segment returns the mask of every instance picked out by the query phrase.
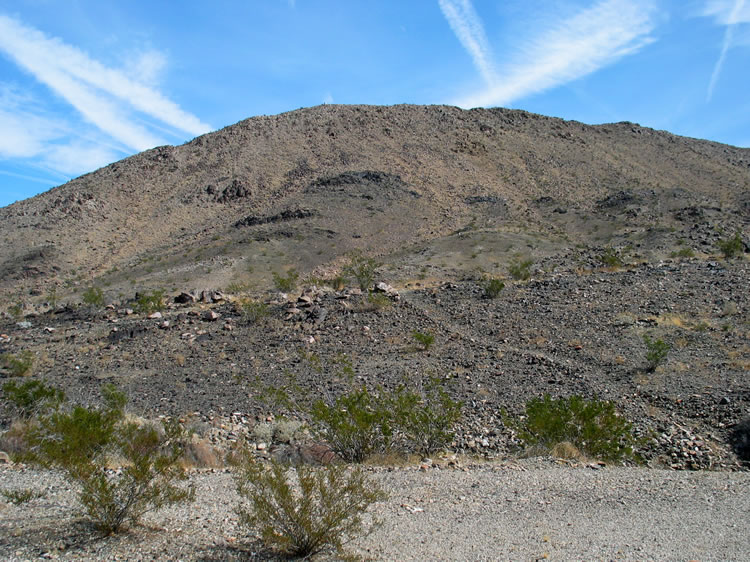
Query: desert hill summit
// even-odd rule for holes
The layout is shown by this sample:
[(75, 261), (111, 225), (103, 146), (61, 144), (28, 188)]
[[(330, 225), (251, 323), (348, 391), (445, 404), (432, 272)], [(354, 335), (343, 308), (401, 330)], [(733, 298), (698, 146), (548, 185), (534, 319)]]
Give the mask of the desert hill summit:
[[(461, 109), (443, 106), (365, 106), (324, 105), (276, 115), (251, 118), (176, 147), (166, 145), (132, 156), (35, 197), (0, 209), (0, 289), (5, 293), (40, 294), (54, 284), (62, 291), (96, 281), (115, 295), (136, 286), (181, 289), (224, 286), (240, 281), (267, 287), (272, 272), (295, 266), (301, 273), (333, 271), (343, 255), (355, 249), (400, 265), (391, 275), (406, 279), (419, 268), (437, 268), (429, 274), (488, 268), (519, 252), (548, 257), (578, 246), (638, 247), (646, 257), (665, 257), (682, 235), (710, 247), (722, 233), (744, 229), (750, 216), (750, 150), (682, 137), (628, 123), (593, 126), (509, 109)], [(484, 248), (476, 247), (471, 233), (484, 233)], [(428, 255), (443, 257), (427, 265)]]

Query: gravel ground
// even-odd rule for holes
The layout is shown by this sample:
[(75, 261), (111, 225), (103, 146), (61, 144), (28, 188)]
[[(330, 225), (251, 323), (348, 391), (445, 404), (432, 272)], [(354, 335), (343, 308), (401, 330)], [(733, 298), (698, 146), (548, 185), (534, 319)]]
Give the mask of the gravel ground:
[[(389, 493), (389, 499), (371, 509), (384, 523), (375, 534), (350, 544), (348, 549), (366, 559), (383, 560), (745, 560), (750, 550), (750, 473), (687, 472), (632, 468), (565, 466), (539, 459), (464, 467), (375, 469), (373, 475)], [(46, 491), (46, 497), (18, 506), (0, 502), (0, 557), (5, 560), (52, 558), (70, 560), (194, 560), (273, 559), (258, 543), (240, 534), (233, 508), (238, 501), (230, 474), (223, 472), (192, 474), (198, 497), (194, 504), (173, 507), (146, 517), (143, 525), (117, 537), (98, 538), (74, 510), (74, 492), (58, 474), (18, 468), (0, 468), (0, 490), (31, 488)]]

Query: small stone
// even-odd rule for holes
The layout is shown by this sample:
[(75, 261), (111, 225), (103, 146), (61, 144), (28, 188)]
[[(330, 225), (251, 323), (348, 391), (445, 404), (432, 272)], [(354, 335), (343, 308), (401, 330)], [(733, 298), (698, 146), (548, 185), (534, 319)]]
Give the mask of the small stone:
[(162, 313), (157, 311), (147, 316), (148, 319), (161, 319), (163, 315), (162, 314)]
[(207, 310), (201, 316), (202, 320), (207, 321), (217, 321), (220, 316), (219, 314), (212, 310)]
[(0, 464), (12, 464), (12, 462), (8, 453), (4, 452), (5, 451), (0, 451)]
[(720, 405), (726, 405), (730, 404), (731, 400), (727, 397), (725, 396), (721, 398), (721, 399), (719, 402)]
[(16, 326), (21, 329), (30, 329), (32, 326), (31, 322), (27, 321), (16, 322)]
[(257, 446), (257, 450), (262, 451), (266, 450), (267, 446), (267, 444), (265, 443), (258, 443)]

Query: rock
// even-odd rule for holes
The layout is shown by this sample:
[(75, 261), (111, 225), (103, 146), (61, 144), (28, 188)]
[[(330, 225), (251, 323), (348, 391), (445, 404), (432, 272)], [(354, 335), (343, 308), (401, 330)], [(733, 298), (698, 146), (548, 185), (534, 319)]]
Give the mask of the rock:
[(16, 322), (16, 326), (21, 329), (30, 329), (32, 326), (31, 322), (27, 321)]
[(162, 313), (157, 311), (147, 316), (148, 319), (160, 319), (163, 317)]
[(221, 315), (212, 310), (205, 310), (201, 316), (201, 319), (205, 321), (215, 321), (219, 319)]
[(719, 402), (720, 405), (726, 405), (730, 404), (731, 400), (727, 397), (725, 396), (721, 398)]
[(8, 453), (4, 452), (5, 451), (0, 451), (0, 464), (12, 464), (12, 462)]
[(174, 298), (174, 302), (178, 304), (188, 304), (197, 302), (194, 293), (182, 292)]

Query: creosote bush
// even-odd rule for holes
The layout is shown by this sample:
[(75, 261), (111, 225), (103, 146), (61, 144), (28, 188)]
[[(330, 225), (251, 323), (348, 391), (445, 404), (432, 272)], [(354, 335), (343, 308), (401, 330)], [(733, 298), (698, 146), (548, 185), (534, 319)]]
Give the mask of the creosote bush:
[(488, 278), (483, 280), (481, 285), (484, 292), (484, 297), (490, 299), (495, 299), (501, 292), (504, 289), (505, 285), (503, 282), (498, 279), (494, 278)]
[(365, 385), (339, 397), (330, 405), (322, 400), (315, 401), (311, 412), (313, 420), (322, 430), (324, 436), (330, 445), (345, 461), (358, 463), (377, 453), (383, 453), (389, 448), (393, 434), (392, 415), (378, 395), (370, 392)]
[[(183, 435), (178, 423), (164, 423), (162, 432), (152, 425), (140, 425), (126, 420), (124, 415), (125, 395), (108, 384), (102, 391), (105, 405), (99, 409), (77, 405), (67, 408), (60, 406), (40, 416), (29, 429), (28, 438), (30, 449), (24, 460), (44, 466), (60, 468), (69, 480), (80, 486), (79, 501), (100, 531), (107, 534), (119, 532), (126, 523), (136, 523), (144, 513), (178, 502), (190, 500), (194, 491), (176, 486), (175, 482), (187, 478), (179, 462), (182, 451)], [(122, 468), (116, 472), (107, 469), (113, 460), (124, 462)]]
[(377, 261), (372, 258), (366, 257), (360, 253), (354, 253), (350, 258), (349, 264), (344, 267), (343, 271), (343, 275), (355, 281), (360, 289), (364, 291), (368, 290), (373, 284), (376, 271), (379, 265)]
[(720, 240), (717, 244), (717, 246), (725, 258), (733, 258), (742, 255), (744, 248), (744, 244), (739, 231), (737, 231), (733, 237)]
[(29, 502), (33, 500), (46, 497), (46, 492), (28, 488), (24, 489), (14, 490), (2, 490), (0, 493), (7, 500), (15, 505), (21, 505)]
[(606, 266), (612, 268), (617, 268), (622, 267), (624, 263), (621, 257), (615, 249), (611, 247), (607, 247), (604, 251), (599, 257), (600, 262)]
[(273, 281), (276, 289), (281, 292), (288, 293), (292, 291), (296, 288), (299, 275), (295, 269), (290, 269), (285, 276), (280, 274), (277, 272), (272, 272)]
[(149, 293), (138, 294), (135, 305), (135, 310), (140, 313), (149, 314), (164, 310), (165, 306), (164, 300), (165, 292), (164, 290), (155, 290)]
[(582, 452), (592, 457), (605, 460), (616, 461), (632, 457), (634, 441), (631, 424), (616, 413), (613, 403), (599, 400), (587, 400), (580, 396), (554, 399), (548, 394), (541, 398), (533, 399), (526, 403), (525, 419), (516, 425), (519, 437), (526, 446), (540, 446), (549, 451), (563, 443), (569, 443)]
[(244, 298), (238, 301), (237, 306), (245, 322), (252, 324), (258, 323), (267, 316), (269, 313), (267, 304), (250, 298)]
[(350, 462), (363, 462), (373, 455), (384, 454), (394, 449), (423, 454), (430, 454), (447, 446), (453, 440), (453, 430), (460, 417), (462, 404), (451, 399), (439, 379), (432, 378), (425, 387), (417, 391), (409, 389), (406, 385), (400, 385), (394, 392), (381, 388), (372, 393), (365, 385), (340, 396), (330, 405), (320, 399), (313, 405), (312, 416), (314, 423), (332, 448), (343, 460)]
[(534, 262), (532, 259), (515, 259), (510, 265), (508, 269), (511, 276), (514, 280), (527, 280), (531, 277), (531, 273), (530, 269)]
[(412, 332), (412, 337), (419, 346), (425, 351), (429, 350), (434, 342), (435, 338), (434, 334), (427, 332), (421, 332), (416, 330)]
[(366, 526), (362, 516), (371, 504), (385, 499), (385, 493), (359, 468), (350, 469), (336, 464), (315, 468), (303, 464), (293, 468), (273, 462), (267, 467), (260, 464), (245, 452), (240, 458), (235, 480), (239, 495), (249, 501), (249, 506), (241, 505), (237, 510), (241, 525), (260, 534), (266, 545), (288, 555), (299, 557), (310, 557), (328, 547), (334, 547), (341, 552), (345, 542), (357, 536), (369, 534), (377, 525), (377, 520)]
[(82, 297), (83, 303), (93, 308), (99, 308), (103, 307), (104, 303), (104, 299), (103, 292), (99, 287), (94, 286), (90, 286), (83, 292)]
[(0, 354), (0, 365), (6, 370), (11, 377), (20, 377), (30, 375), (33, 369), (34, 357), (32, 351), (24, 350), (17, 354), (9, 353), (11, 352)]
[(648, 334), (644, 334), (643, 339), (646, 349), (646, 358), (648, 362), (648, 370), (652, 372), (661, 364), (665, 361), (671, 348), (669, 344), (660, 339), (653, 340)]
[(42, 381), (34, 380), (28, 380), (20, 384), (15, 381), (10, 381), (5, 383), (2, 388), (4, 396), (8, 403), (12, 405), (16, 415), (20, 418), (26, 420), (50, 408), (56, 407), (63, 402), (65, 396), (64, 392), (51, 386), (47, 385)]

